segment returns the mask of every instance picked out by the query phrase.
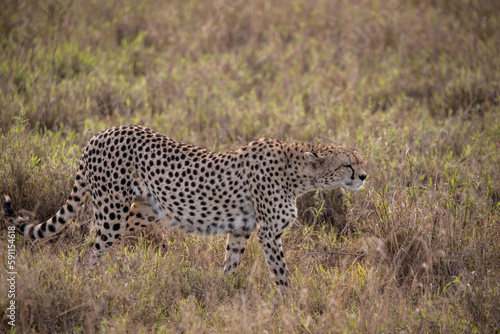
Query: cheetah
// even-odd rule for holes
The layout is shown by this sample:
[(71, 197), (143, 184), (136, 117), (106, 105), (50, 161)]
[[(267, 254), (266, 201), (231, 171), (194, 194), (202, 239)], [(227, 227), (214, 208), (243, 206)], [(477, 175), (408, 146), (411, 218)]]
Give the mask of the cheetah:
[(46, 239), (60, 232), (74, 216), (89, 192), (93, 206), (95, 237), (90, 263), (90, 268), (95, 268), (99, 260), (125, 232), (143, 228), (153, 223), (166, 222), (172, 227), (204, 235), (227, 233), (227, 241), (224, 270), (227, 274), (235, 274), (251, 233), (255, 231), (274, 282), (281, 286), (289, 286), (290, 280), (282, 247), (281, 235), (297, 217), (296, 198), (310, 190), (342, 187), (352, 190), (361, 189), (367, 176), (363, 168), (363, 157), (355, 150), (337, 146), (314, 143), (293, 143), (267, 138), (261, 138), (233, 151), (220, 153), (180, 142), (142, 126), (129, 125), (109, 128), (96, 134), (84, 149), (71, 193), (64, 206), (50, 219), (39, 224), (31, 223), (29, 218), (14, 215), (10, 199), (6, 199), (4, 206), (4, 216), (26, 238), (33, 241)]

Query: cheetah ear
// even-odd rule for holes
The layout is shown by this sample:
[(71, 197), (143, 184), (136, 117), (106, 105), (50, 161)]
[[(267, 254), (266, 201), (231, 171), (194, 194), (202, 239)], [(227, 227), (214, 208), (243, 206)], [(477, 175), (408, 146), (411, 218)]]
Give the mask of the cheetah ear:
[(304, 157), (307, 163), (316, 165), (322, 162), (322, 158), (318, 157), (319, 156), (315, 153), (311, 152), (305, 152), (304, 155)]

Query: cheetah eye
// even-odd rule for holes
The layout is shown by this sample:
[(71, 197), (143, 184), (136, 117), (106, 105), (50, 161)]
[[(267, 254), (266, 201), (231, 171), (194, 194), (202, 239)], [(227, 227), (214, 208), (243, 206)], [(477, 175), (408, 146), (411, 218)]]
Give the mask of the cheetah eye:
[(342, 165), (346, 167), (352, 167), (350, 163), (348, 162), (344, 162)]

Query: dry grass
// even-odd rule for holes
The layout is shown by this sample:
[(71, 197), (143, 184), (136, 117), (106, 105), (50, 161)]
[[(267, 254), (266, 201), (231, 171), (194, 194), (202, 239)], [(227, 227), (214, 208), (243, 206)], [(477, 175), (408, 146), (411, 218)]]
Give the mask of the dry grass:
[[(286, 332), (498, 332), (500, 328), (500, 60), (500, 2), (496, 1), (304, 1), (285, 2), (251, 1), (108, 1), (80, 0), (8, 1), (3, 5), (0, 15), (0, 194), (9, 194), (16, 205), (33, 211), (40, 221), (54, 213), (68, 196), (79, 154), (91, 135), (108, 126), (124, 123), (144, 124), (177, 139), (217, 150), (231, 149), (258, 137), (330, 142), (357, 148), (366, 158), (369, 182), (363, 191), (309, 194), (299, 201), (301, 220), (283, 236), (293, 286), (282, 299), (267, 277), (267, 270), (256, 239), (251, 239), (238, 277), (223, 277), (224, 237), (202, 238), (156, 227), (115, 246), (93, 277), (80, 264), (87, 254), (89, 211), (86, 207), (72, 226), (54, 243), (31, 246), (20, 237), (17, 241), (16, 272), (17, 326), (12, 330), (5, 319), (7, 284), (0, 284), (1, 331), (26, 332)], [(0, 234), (0, 254), (6, 263), (6, 234)], [(6, 277), (6, 266), (0, 272), (2, 282)]]

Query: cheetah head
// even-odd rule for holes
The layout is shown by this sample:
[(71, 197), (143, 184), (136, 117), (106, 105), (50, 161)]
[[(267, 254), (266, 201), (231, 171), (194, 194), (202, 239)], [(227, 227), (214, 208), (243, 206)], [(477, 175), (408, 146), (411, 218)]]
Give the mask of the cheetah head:
[(328, 189), (342, 187), (352, 190), (359, 190), (363, 185), (367, 175), (363, 168), (363, 158), (357, 151), (336, 146), (332, 146), (321, 152), (305, 152), (304, 157), (309, 168), (309, 172), (312, 177), (311, 182), (316, 189)]

